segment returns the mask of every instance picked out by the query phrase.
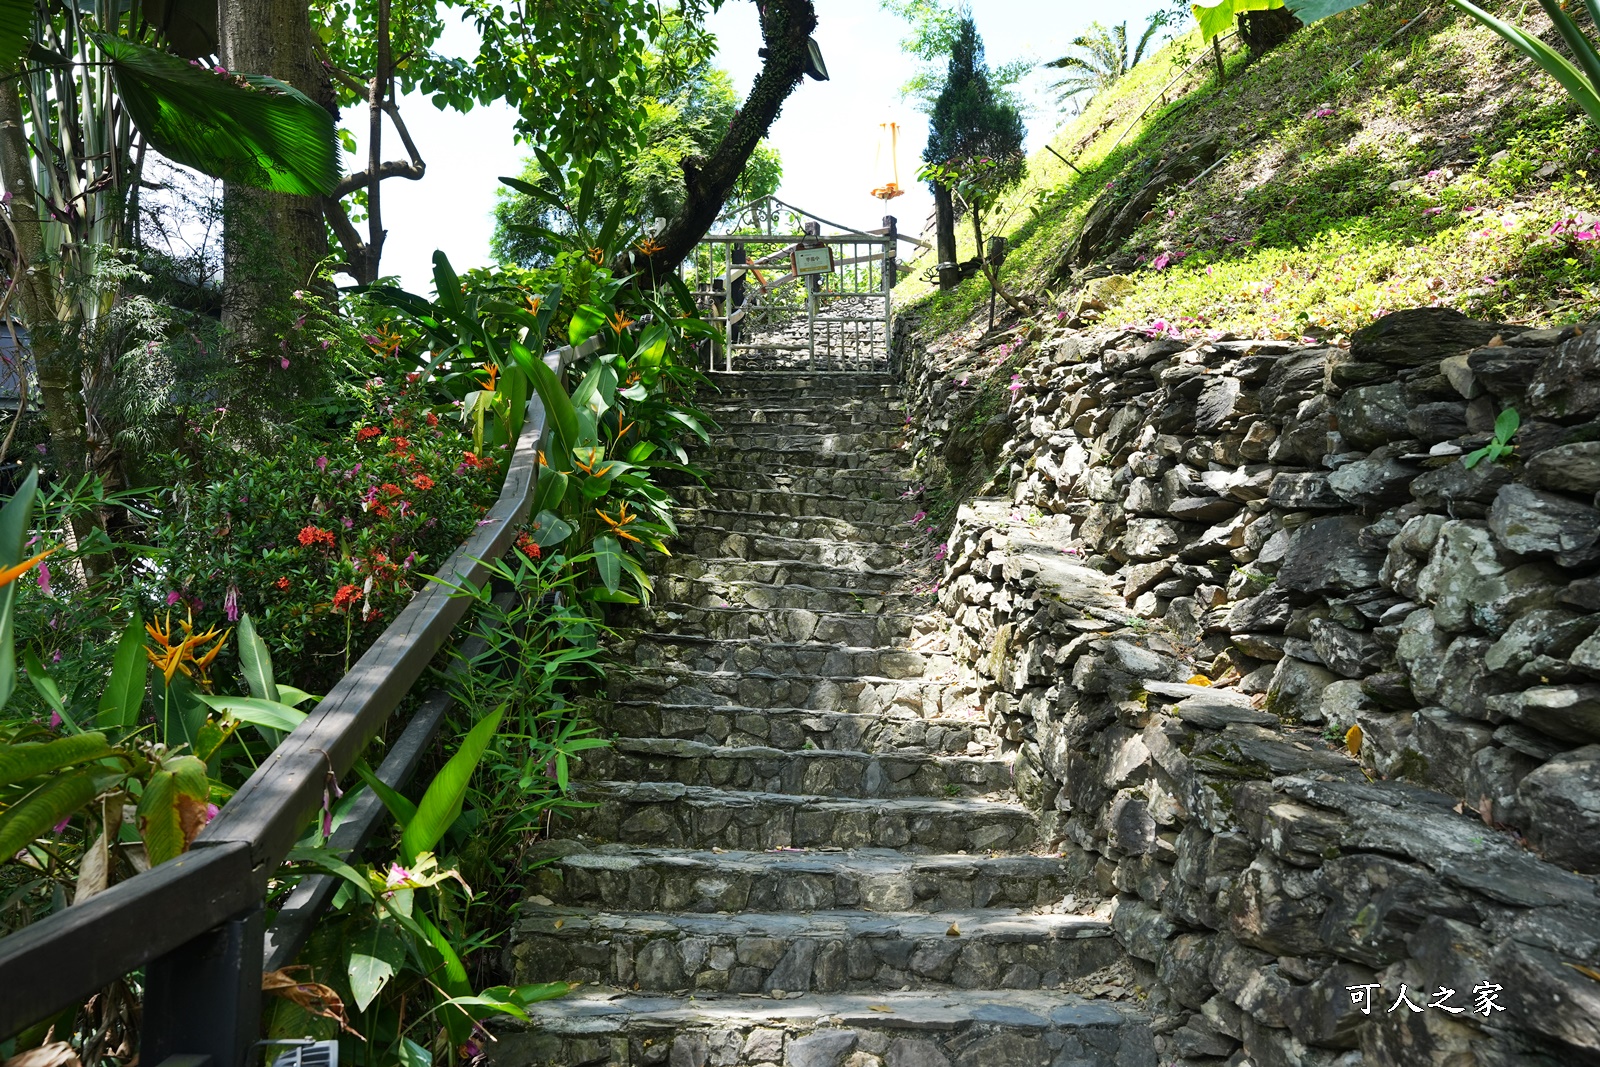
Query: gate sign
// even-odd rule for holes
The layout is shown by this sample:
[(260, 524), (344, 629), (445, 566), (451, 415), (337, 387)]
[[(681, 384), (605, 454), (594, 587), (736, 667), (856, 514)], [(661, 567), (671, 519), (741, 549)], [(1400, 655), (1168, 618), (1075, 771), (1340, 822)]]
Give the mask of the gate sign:
[(793, 272), (796, 276), (804, 276), (829, 273), (833, 268), (831, 246), (810, 248), (797, 248), (791, 252)]

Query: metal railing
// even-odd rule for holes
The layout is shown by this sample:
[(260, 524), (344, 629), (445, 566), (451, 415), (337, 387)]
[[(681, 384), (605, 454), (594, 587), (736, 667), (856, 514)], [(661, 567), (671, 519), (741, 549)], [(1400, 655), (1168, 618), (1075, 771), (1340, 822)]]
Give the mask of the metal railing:
[[(545, 409), (535, 394), (509, 461), (501, 493), (481, 524), (436, 573), (442, 580), (423, 587), (363, 656), (268, 757), (196, 839), (188, 852), (0, 939), (0, 1040), (72, 1006), (132, 971), (146, 968), (140, 1061), (150, 1067), (242, 1067), (259, 1033), (262, 971), (291, 962), (332, 895), (332, 881), (315, 875), (302, 881), (267, 930), (262, 910), (270, 881), (320, 806), (328, 776), (343, 777), (424, 672), (472, 601), (454, 594), (449, 586), (483, 582), (488, 562), (504, 555), (531, 506), (538, 480), (538, 445), (546, 426)], [(449, 699), (435, 694), (413, 715), (376, 773), (390, 787), (404, 787), (436, 731)], [(363, 845), (387, 814), (375, 796), (357, 804), (332, 837), (330, 845), (348, 856)], [(544, 361), (560, 375), (573, 361), (600, 349), (600, 336), (544, 354)]]

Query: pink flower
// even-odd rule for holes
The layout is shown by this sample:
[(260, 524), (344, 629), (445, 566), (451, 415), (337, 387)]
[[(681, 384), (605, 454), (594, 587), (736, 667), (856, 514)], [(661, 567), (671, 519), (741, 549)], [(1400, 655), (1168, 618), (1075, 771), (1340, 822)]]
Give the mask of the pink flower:
[(325, 471), (329, 461), (325, 455), (319, 455), (313, 463), (320, 472)]
[[(59, 727), (62, 723), (62, 717), (58, 711), (52, 711), (49, 721), (49, 728), (53, 730)], [(57, 828), (59, 832), (60, 827)]]
[(948, 551), (948, 547), (942, 543), (937, 548), (933, 556), (934, 561), (942, 561), (946, 558)]
[(238, 600), (238, 589), (235, 584), (230, 583), (225, 594), (223, 605), (225, 615), (229, 622), (237, 622), (240, 614)]
[(181, 592), (175, 590), (168, 593), (166, 600), (167, 607), (175, 606), (182, 598)]
[(48, 562), (42, 562), (38, 565), (37, 572), (37, 578), (38, 586), (44, 596), (51, 596), (50, 573)]
[(286, 370), (290, 367), (290, 360), (286, 357), (280, 358), (280, 365), (281, 369)]

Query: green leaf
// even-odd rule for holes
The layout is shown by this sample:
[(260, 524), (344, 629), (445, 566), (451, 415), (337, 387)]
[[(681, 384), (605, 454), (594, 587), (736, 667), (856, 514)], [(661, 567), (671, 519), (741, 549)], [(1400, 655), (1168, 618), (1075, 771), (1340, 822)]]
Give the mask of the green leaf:
[(606, 324), (607, 312), (603, 309), (590, 304), (584, 304), (574, 311), (569, 327), (569, 343), (574, 346), (579, 345), (596, 333)]
[[(1203, 42), (1208, 43), (1217, 36), (1232, 29), (1237, 15), (1242, 12), (1268, 10), (1284, 7), (1284, 0), (1226, 0), (1218, 5), (1204, 7), (1196, 3), (1190, 6), (1200, 28)], [(1358, 4), (1366, 0), (1357, 0)]]
[(401, 842), (402, 852), (407, 862), (414, 861), (419, 854), (433, 850), (459, 816), (465, 796), (475, 770), (497, 729), (504, 711), (503, 705), (485, 717), (468, 732), (457, 751), (440, 770), (428, 787), (417, 807), (416, 816), (403, 828)]
[[(10, 567), (22, 562), (23, 543), (31, 524), (32, 509), (37, 490), (38, 468), (33, 468), (13, 496), (0, 510), (0, 567)], [(14, 610), (16, 582), (0, 587), (0, 708), (6, 704), (15, 690), (16, 676)]]
[(250, 697), (220, 696), (196, 693), (197, 699), (214, 710), (255, 726), (286, 732), (292, 731), (306, 719), (307, 713), (280, 702)]
[(135, 124), (153, 147), (172, 160), (218, 178), (279, 192), (304, 195), (332, 195), (339, 181), (338, 146), (333, 116), (292, 86), (267, 76), (248, 74), (223, 76), (174, 56), (118, 37), (99, 34), (90, 37), (110, 63), (122, 100)]
[(294, 707), (307, 701), (320, 699), (315, 695), (295, 687), (278, 685), (279, 702)]
[(401, 1067), (432, 1067), (433, 1059), (432, 1054), (425, 1048), (409, 1038), (401, 1037), (399, 1044), (395, 1049), (397, 1061)]
[(369, 880), (358, 872), (329, 849), (304, 846), (293, 848), (285, 858), (286, 862), (308, 863), (320, 867), (332, 874), (343, 879), (358, 891), (364, 900), (371, 900), (374, 896), (374, 890)]
[(108, 742), (104, 734), (96, 732), (78, 734), (45, 742), (31, 742), (7, 745), (0, 749), (0, 788), (44, 774), (52, 773), (74, 765), (115, 755), (116, 751)]
[(1500, 443), (1507, 443), (1514, 437), (1520, 426), (1520, 414), (1513, 408), (1507, 408), (1500, 413), (1495, 423), (1494, 430), (1494, 436)]
[(252, 696), (275, 704), (282, 701), (275, 683), (270, 649), (257, 633), (249, 614), (245, 613), (240, 618), (237, 629), (237, 641), (240, 666)]
[(109, 785), (117, 777), (101, 775), (90, 769), (84, 768), (53, 778), (29, 794), (25, 799), (0, 812), (0, 862), (5, 862), (30, 843), (93, 801), (104, 785)]
[(1307, 24), (1362, 5), (1367, 0), (1286, 0), (1286, 5), (1296, 18)]
[(535, 518), (536, 529), (533, 535), (534, 542), (542, 549), (557, 545), (571, 536), (573, 529), (571, 525), (551, 511), (546, 510), (538, 513)]
[(535, 515), (548, 511), (552, 512), (559, 507), (564, 498), (568, 484), (568, 475), (564, 472), (548, 467), (539, 468), (532, 508)]
[(610, 534), (596, 537), (592, 545), (597, 570), (607, 591), (614, 594), (618, 591), (622, 566), (622, 553), (618, 539)]
[(0, 0), (0, 71), (9, 72), (17, 69), (23, 57), (29, 50), (35, 16), (34, 5), (23, 0)]
[(24, 653), (24, 662), (30, 682), (49, 708), (60, 717), (64, 725), (73, 733), (82, 733), (71, 716), (58, 687), (34, 652), (30, 649)]
[(126, 731), (136, 727), (146, 691), (149, 663), (145, 648), (145, 634), (142, 617), (136, 612), (117, 644), (110, 680), (98, 703), (96, 725), (103, 730)]
[(570, 467), (570, 452), (579, 445), (577, 414), (572, 402), (554, 371), (540, 359), (533, 364), (533, 381), (545, 411), (550, 439), (547, 457), (552, 468)]
[(363, 758), (354, 765), (354, 771), (361, 779), (380, 799), (402, 829), (415, 819), (417, 810), (416, 805), (381, 780)]
[(152, 867), (182, 854), (187, 846), (182, 828), (181, 813), (184, 798), (203, 803), (208, 793), (205, 765), (195, 757), (180, 757), (169, 761), (151, 775), (137, 808), (138, 829)]
[(347, 969), (352, 992), (358, 1010), (365, 1011), (386, 984), (393, 978), (405, 961), (406, 955), (405, 944), (392, 927), (382, 921), (372, 921), (359, 930), (353, 939)]

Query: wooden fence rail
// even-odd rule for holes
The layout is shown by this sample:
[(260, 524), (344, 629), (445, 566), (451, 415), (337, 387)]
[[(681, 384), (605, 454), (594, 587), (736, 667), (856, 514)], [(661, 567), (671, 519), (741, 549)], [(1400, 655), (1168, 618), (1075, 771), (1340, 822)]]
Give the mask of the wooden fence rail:
[[(0, 939), (0, 1040), (12, 1036), (141, 967), (147, 968), (141, 1062), (151, 1067), (181, 1060), (185, 1067), (241, 1067), (259, 1029), (260, 977), (264, 960), (262, 909), (269, 881), (316, 813), (329, 773), (342, 778), (432, 661), (472, 601), (438, 581), (422, 588), (363, 656), (259, 767), (183, 855)], [(489, 562), (504, 555), (531, 506), (537, 482), (538, 444), (547, 424), (543, 407), (535, 394), (509, 462), (502, 491), (480, 526), (436, 572), (448, 585), (483, 582)], [(378, 771), (387, 784), (403, 785), (436, 731), (443, 709), (428, 702), (413, 718)], [(277, 923), (271, 948), (275, 966), (287, 962), (330, 896), (313, 889), (291, 898), (293, 923)], [(559, 375), (570, 363), (600, 349), (598, 335), (576, 348), (562, 347), (542, 357)], [(363, 843), (383, 815), (375, 806), (335, 846)]]

